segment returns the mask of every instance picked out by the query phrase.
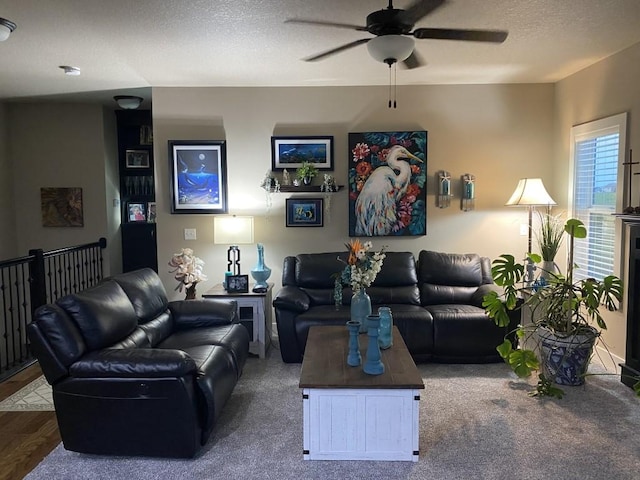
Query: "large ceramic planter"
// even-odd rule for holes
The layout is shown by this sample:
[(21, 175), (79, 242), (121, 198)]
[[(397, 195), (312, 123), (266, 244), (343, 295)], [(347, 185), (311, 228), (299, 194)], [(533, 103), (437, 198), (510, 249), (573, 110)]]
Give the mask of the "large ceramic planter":
[(575, 386), (583, 384), (595, 342), (599, 333), (594, 329), (584, 334), (565, 336), (561, 336), (542, 328), (538, 332), (540, 340), (540, 359), (542, 366), (542, 371), (546, 378), (560, 385)]

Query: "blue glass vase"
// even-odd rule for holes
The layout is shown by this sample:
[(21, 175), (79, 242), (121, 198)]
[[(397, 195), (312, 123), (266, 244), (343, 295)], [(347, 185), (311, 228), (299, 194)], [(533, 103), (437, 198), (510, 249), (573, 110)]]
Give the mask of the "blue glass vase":
[(366, 322), (367, 316), (371, 315), (372, 311), (371, 306), (371, 301), (364, 288), (361, 288), (354, 293), (351, 300), (350, 313), (351, 321), (355, 321), (360, 322), (360, 328), (359, 333), (366, 333), (367, 331)]
[(380, 322), (380, 317), (376, 315), (369, 315), (366, 320), (367, 324), (368, 343), (367, 347), (366, 360), (362, 370), (367, 374), (374, 375), (379, 375), (384, 373), (385, 369), (384, 365), (381, 360), (381, 354), (378, 342), (378, 333)]
[(393, 325), (393, 319), (391, 309), (388, 307), (378, 307), (378, 314), (380, 318), (380, 322), (378, 342), (381, 349), (387, 349), (391, 347), (393, 343), (393, 337), (392, 333)]

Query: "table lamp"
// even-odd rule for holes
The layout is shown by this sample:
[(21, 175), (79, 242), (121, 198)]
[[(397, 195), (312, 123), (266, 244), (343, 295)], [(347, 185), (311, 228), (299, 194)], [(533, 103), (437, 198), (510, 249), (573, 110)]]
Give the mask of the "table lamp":
[[(544, 186), (541, 178), (524, 178), (519, 180), (518, 184), (514, 192), (506, 204), (506, 206), (524, 206), (528, 207), (528, 249), (527, 253), (531, 253), (532, 249), (532, 236), (533, 210), (535, 206), (545, 206), (549, 207), (557, 204), (548, 193)], [(529, 284), (533, 281), (534, 264), (529, 260), (527, 260), (527, 271), (525, 277), (525, 282)]]
[(234, 216), (218, 216), (214, 217), (214, 244), (228, 244), (230, 246), (227, 252), (227, 261), (228, 259), (227, 271), (233, 273), (233, 275), (240, 275), (240, 250), (238, 245), (243, 244), (252, 244), (254, 241), (254, 219), (250, 216)]

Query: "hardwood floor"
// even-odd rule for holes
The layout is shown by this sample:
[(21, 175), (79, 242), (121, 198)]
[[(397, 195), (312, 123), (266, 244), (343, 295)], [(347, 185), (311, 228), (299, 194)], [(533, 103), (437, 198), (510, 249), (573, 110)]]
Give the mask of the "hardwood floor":
[[(55, 412), (0, 412), (0, 480), (20, 480), (36, 466), (61, 441), (55, 416)], [(11, 395), (42, 374), (40, 366), (36, 363), (0, 384), (0, 401)]]

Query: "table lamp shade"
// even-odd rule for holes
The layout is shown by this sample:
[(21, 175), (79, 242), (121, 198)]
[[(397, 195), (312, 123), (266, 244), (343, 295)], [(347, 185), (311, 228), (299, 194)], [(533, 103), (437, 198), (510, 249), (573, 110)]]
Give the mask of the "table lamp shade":
[(241, 244), (252, 244), (254, 241), (254, 219), (250, 216), (216, 216), (214, 219), (214, 244), (221, 244), (237, 245)]

